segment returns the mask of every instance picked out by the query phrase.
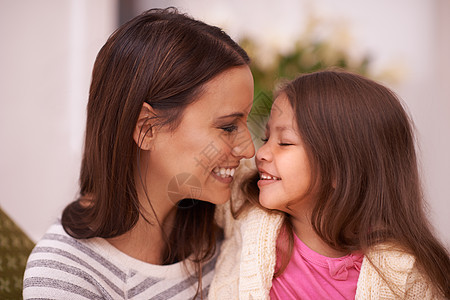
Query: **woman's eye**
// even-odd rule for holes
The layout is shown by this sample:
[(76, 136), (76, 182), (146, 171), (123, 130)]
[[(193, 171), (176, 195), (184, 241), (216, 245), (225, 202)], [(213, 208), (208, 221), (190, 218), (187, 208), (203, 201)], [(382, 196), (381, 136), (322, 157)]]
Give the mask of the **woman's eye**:
[(279, 143), (280, 146), (290, 146), (294, 144), (286, 143)]
[(268, 138), (261, 138), (261, 141), (265, 143), (268, 141)]
[(235, 125), (230, 125), (222, 127), (221, 128), (222, 130), (228, 133), (231, 133), (237, 130), (238, 127)]

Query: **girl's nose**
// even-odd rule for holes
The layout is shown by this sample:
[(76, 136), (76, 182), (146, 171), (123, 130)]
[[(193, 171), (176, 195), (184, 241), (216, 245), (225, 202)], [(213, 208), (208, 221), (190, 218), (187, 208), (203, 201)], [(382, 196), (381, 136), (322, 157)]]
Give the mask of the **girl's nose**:
[(259, 148), (256, 154), (256, 160), (259, 161), (271, 161), (272, 159), (272, 155), (268, 144), (267, 142)]

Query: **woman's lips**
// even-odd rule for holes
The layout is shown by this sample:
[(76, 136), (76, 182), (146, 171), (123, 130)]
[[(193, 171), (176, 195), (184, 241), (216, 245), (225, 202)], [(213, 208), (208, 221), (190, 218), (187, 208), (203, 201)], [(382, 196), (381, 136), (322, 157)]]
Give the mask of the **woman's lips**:
[(223, 167), (215, 167), (212, 172), (213, 176), (217, 181), (227, 184), (231, 183), (236, 170), (236, 167), (231, 167), (227, 168)]

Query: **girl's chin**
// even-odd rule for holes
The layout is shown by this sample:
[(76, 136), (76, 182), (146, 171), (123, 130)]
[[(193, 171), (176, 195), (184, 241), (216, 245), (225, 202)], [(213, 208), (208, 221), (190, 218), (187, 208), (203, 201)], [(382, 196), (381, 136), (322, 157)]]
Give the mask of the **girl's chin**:
[(260, 205), (267, 209), (274, 210), (279, 210), (279, 205), (276, 205), (279, 203), (274, 203), (274, 197), (265, 197), (265, 196), (260, 194), (259, 201)]
[(266, 201), (260, 197), (259, 200), (260, 205), (267, 209), (273, 209), (273, 208), (270, 202)]

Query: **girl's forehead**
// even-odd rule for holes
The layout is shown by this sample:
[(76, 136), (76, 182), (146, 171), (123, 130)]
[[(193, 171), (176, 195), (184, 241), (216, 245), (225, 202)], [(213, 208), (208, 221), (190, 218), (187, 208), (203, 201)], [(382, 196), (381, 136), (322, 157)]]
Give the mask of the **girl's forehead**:
[(272, 130), (276, 130), (280, 131), (294, 128), (293, 127), (295, 122), (295, 118), (293, 110), (286, 96), (282, 94), (276, 98), (272, 106), (272, 107), (268, 123), (266, 124), (266, 128), (272, 127)]

